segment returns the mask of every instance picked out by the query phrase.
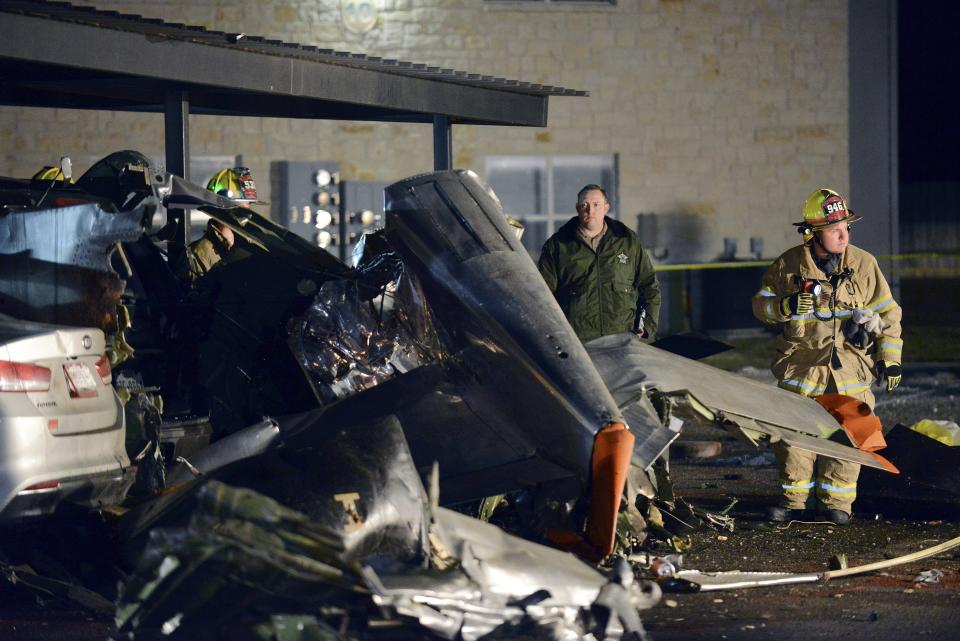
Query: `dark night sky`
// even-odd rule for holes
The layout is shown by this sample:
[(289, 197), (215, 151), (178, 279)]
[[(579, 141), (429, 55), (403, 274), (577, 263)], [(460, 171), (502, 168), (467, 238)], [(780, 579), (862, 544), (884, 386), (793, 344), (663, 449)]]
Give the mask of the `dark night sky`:
[(937, 0), (900, 0), (898, 10), (899, 96), (899, 164), (901, 181), (960, 181), (960, 69), (960, 2)]

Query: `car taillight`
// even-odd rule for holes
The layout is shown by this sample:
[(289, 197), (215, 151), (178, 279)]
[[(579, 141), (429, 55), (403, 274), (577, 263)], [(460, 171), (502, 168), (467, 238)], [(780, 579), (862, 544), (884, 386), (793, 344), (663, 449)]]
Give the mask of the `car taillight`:
[(41, 490), (50, 490), (59, 488), (60, 480), (52, 480), (31, 485), (25, 488), (22, 492), (34, 491)]
[(112, 372), (109, 360), (105, 354), (98, 359), (95, 365), (97, 372), (104, 384), (108, 385), (111, 384), (112, 378)]
[(51, 379), (51, 369), (42, 366), (26, 363), (21, 363), (6, 361), (0, 361), (0, 392), (40, 392), (49, 390)]
[(86, 204), (90, 201), (76, 198), (66, 198), (62, 197), (54, 199), (54, 207), (66, 207)]

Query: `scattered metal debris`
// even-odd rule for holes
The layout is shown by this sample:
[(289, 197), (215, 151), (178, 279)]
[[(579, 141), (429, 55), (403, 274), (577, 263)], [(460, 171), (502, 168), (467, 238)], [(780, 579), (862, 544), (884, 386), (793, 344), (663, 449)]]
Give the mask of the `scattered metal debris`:
[(940, 583), (940, 582), (944, 575), (943, 571), (936, 569), (922, 571), (917, 577), (913, 578), (913, 583), (933, 584)]

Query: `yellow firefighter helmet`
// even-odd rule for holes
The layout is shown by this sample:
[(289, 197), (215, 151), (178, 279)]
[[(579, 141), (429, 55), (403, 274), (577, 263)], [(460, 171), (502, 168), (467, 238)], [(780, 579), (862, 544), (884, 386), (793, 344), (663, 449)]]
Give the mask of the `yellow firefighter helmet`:
[(803, 220), (793, 224), (799, 227), (798, 231), (806, 236), (825, 227), (842, 222), (852, 223), (858, 221), (861, 217), (850, 210), (846, 201), (836, 191), (826, 188), (821, 188), (814, 191), (806, 200), (803, 206)]
[(207, 189), (213, 192), (239, 202), (247, 202), (251, 203), (258, 202), (256, 187), (250, 170), (244, 167), (225, 168), (217, 172), (207, 183)]

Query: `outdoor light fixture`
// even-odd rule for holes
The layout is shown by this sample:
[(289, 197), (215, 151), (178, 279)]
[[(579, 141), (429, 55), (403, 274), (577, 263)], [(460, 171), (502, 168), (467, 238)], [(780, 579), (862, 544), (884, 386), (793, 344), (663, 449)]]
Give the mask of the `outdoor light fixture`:
[(328, 210), (318, 209), (315, 213), (315, 227), (318, 229), (322, 229), (330, 225), (333, 220), (333, 216)]

